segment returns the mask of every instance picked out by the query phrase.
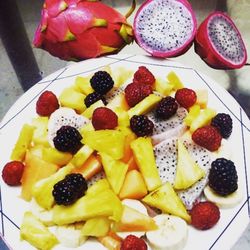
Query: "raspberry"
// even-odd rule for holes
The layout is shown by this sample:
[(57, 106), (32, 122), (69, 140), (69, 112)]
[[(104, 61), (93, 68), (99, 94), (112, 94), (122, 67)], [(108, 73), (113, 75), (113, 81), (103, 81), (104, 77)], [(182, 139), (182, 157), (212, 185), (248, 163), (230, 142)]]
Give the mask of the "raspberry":
[(90, 80), (91, 85), (94, 90), (99, 93), (103, 95), (104, 94), (105, 94), (110, 90), (111, 90), (114, 85), (114, 82), (109, 73), (105, 71), (99, 71), (95, 73)]
[(152, 93), (153, 91), (151, 86), (149, 85), (138, 83), (130, 83), (125, 89), (125, 98), (129, 106), (132, 107), (134, 106), (141, 101), (146, 97)]
[(78, 130), (76, 128), (69, 126), (62, 126), (56, 133), (56, 135), (53, 140), (55, 148), (60, 151), (65, 152), (75, 153), (79, 150), (82, 145), (81, 141), (82, 137)]
[(215, 151), (220, 147), (222, 138), (219, 132), (215, 127), (208, 125), (193, 131), (195, 132), (192, 134), (192, 138), (195, 143), (209, 150), (210, 151)]
[(11, 186), (16, 186), (21, 184), (21, 179), (23, 174), (24, 168), (25, 167), (23, 163), (19, 161), (10, 161), (12, 162), (8, 162), (4, 167), (2, 171), (2, 177), (5, 183)]
[(143, 239), (133, 235), (128, 235), (122, 242), (120, 250), (147, 250), (147, 246), (144, 240)]
[(176, 101), (183, 107), (187, 109), (194, 105), (197, 99), (196, 92), (191, 89), (187, 88), (183, 88), (178, 90), (177, 89), (175, 96)]
[(214, 203), (207, 201), (203, 202), (200, 202), (194, 205), (191, 211), (191, 224), (196, 228), (202, 230), (210, 229), (212, 227), (217, 223), (220, 217), (220, 213), (219, 209)]
[(64, 179), (56, 183), (53, 188), (52, 195), (54, 196), (55, 202), (59, 205), (68, 205), (72, 204), (78, 199), (84, 195), (86, 190), (87, 190), (87, 183), (82, 174), (76, 173), (71, 173), (73, 174), (68, 174)]
[(223, 138), (227, 138), (231, 135), (232, 131), (232, 120), (230, 116), (230, 115), (223, 113), (219, 113), (212, 119), (211, 124), (212, 126), (216, 127), (219, 131)]
[(223, 196), (228, 195), (232, 193), (238, 189), (238, 183), (237, 185), (238, 179), (237, 172), (235, 166), (233, 162), (224, 158), (219, 158), (212, 162), (211, 168), (209, 174), (209, 185), (213, 190), (216, 193)]
[(96, 102), (100, 100), (102, 100), (105, 105), (106, 102), (104, 96), (103, 97), (100, 93), (96, 92), (94, 92), (89, 94), (85, 97), (84, 101), (87, 108), (89, 107)]
[(153, 74), (144, 66), (140, 66), (139, 68), (134, 74), (133, 82), (135, 83), (139, 83), (153, 85), (155, 81), (155, 78)]
[(96, 130), (107, 129), (114, 129), (118, 124), (118, 118), (116, 114), (110, 109), (105, 107), (99, 107), (94, 110), (92, 118), (92, 123), (94, 127)]
[(130, 127), (133, 132), (139, 137), (152, 135), (154, 126), (153, 122), (150, 119), (149, 120), (147, 116), (143, 115), (134, 115), (130, 120)]
[(59, 108), (59, 105), (58, 100), (56, 96), (53, 92), (49, 91), (44, 91), (39, 97), (36, 103), (36, 111), (38, 115), (43, 116), (50, 116), (55, 110)]
[(155, 113), (156, 117), (164, 120), (169, 118), (175, 114), (178, 108), (178, 105), (174, 98), (170, 96), (163, 98), (158, 104), (156, 108)]

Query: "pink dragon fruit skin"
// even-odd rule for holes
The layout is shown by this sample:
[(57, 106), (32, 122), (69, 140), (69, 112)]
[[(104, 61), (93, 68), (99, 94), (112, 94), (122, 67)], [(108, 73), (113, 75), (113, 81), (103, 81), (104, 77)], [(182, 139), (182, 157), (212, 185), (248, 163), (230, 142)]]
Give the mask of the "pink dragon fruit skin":
[[(155, 57), (164, 58), (176, 57), (183, 54), (191, 47), (196, 33), (197, 27), (197, 22), (195, 14), (190, 4), (187, 0), (147, 0), (141, 5), (136, 14), (133, 25), (134, 31), (135, 40), (139, 46), (143, 48), (148, 53)], [(184, 26), (184, 22), (182, 28), (180, 24), (188, 15), (188, 25), (190, 30), (186, 32), (187, 29)], [(177, 43), (175, 47), (171, 45), (168, 47), (167, 43), (164, 44), (164, 42), (169, 40), (171, 44), (174, 40), (175, 41), (179, 40), (179, 44)], [(182, 38), (180, 33), (177, 32), (181, 30), (185, 33)], [(172, 17), (171, 15), (166, 16), (166, 12), (171, 14), (171, 10), (173, 13)], [(153, 20), (157, 16), (162, 20)], [(146, 19), (150, 20), (147, 22), (143, 23)], [(152, 21), (152, 23), (147, 23)], [(158, 32), (156, 31), (158, 28)]]
[(35, 47), (44, 49), (54, 56), (58, 57), (64, 60), (80, 60), (98, 57), (107, 54), (117, 53), (119, 51), (127, 44), (131, 42), (133, 37), (132, 30), (125, 17), (114, 9), (98, 1), (74, 0), (45, 0), (41, 14), (41, 20), (35, 33), (33, 43)]
[(239, 31), (229, 16), (222, 12), (217, 11), (210, 14), (201, 24), (198, 29), (195, 39), (195, 52), (211, 67), (218, 69), (235, 69), (240, 68), (246, 64), (247, 58), (247, 52)]

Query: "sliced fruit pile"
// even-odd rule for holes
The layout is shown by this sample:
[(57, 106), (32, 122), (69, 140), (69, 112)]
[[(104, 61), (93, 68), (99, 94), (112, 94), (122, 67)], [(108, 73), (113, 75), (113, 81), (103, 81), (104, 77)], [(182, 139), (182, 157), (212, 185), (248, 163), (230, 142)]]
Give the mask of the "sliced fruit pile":
[(107, 67), (88, 77), (77, 77), (73, 85), (64, 89), (58, 97), (50, 91), (42, 92), (36, 104), (37, 115), (30, 124), (24, 124), (10, 156), (11, 160), (3, 167), (2, 178), (10, 186), (21, 185), (21, 198), (31, 203), (31, 210), (25, 213), (21, 227), (21, 238), (40, 249), (49, 249), (59, 243), (69, 247), (77, 247), (87, 242), (88, 237), (94, 237), (107, 248), (112, 250), (119, 249), (147, 249), (149, 244), (152, 249), (182, 249), (186, 244), (189, 225), (204, 230), (215, 226), (220, 217), (220, 207), (235, 206), (240, 200), (237, 171), (233, 162), (219, 155), (222, 140), (226, 140), (232, 133), (233, 125), (230, 115), (223, 113), (217, 113), (214, 109), (207, 107), (208, 95), (207, 90), (195, 90), (184, 87), (183, 83), (175, 73), (171, 71), (164, 80), (156, 76), (142, 65), (135, 73), (123, 68), (114, 71)]

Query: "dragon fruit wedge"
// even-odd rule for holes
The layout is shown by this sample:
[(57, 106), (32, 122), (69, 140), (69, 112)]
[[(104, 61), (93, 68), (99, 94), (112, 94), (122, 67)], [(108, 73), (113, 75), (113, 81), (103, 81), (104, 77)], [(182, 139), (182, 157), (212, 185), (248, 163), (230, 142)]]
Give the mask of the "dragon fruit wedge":
[(233, 22), (230, 17), (223, 13), (218, 11), (210, 14), (200, 25), (195, 38), (195, 52), (210, 66), (216, 69), (235, 69), (240, 68), (246, 64), (247, 54), (245, 46), (240, 34), (238, 30)]
[(124, 46), (132, 41), (133, 35), (132, 28), (128, 23), (125, 17), (114, 9), (97, 0), (45, 0), (41, 14), (41, 21), (36, 31), (33, 43), (35, 47), (41, 48), (47, 51), (51, 54), (64, 60), (81, 60), (89, 58), (93, 58), (101, 56), (105, 54), (111, 54), (116, 53), (121, 50)]
[(164, 58), (175, 57), (185, 53), (191, 46), (195, 36), (197, 28), (197, 21), (191, 6), (187, 0), (149, 0), (144, 2), (138, 10), (135, 17), (133, 26), (135, 39), (139, 46), (152, 55), (152, 56)]

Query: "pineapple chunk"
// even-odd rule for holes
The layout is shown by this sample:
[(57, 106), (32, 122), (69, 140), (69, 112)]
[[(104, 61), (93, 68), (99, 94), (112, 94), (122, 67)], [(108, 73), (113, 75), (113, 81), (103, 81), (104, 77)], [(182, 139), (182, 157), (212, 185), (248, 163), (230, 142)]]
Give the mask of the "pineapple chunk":
[(103, 167), (107, 178), (114, 192), (117, 194), (119, 193), (124, 181), (128, 167), (128, 165), (123, 162), (118, 160), (114, 160), (113, 158), (108, 155), (104, 153), (100, 153), (101, 158)]
[(93, 195), (91, 196), (99, 195), (97, 194), (101, 192), (101, 191), (108, 190), (111, 188), (109, 182), (108, 183), (107, 179), (101, 179), (99, 180), (91, 186), (90, 186), (86, 192), (86, 195), (90, 196)]
[(62, 168), (52, 175), (35, 183), (35, 184), (32, 189), (32, 194), (38, 204), (45, 209), (50, 209), (54, 203), (54, 198), (52, 194), (53, 188), (56, 183), (61, 180), (65, 178), (65, 176), (71, 172), (74, 168), (74, 166), (70, 164)]
[(113, 111), (117, 108), (119, 107), (121, 109), (125, 111), (126, 111), (130, 108), (129, 107), (126, 101), (125, 97), (126, 96), (122, 93), (118, 95), (113, 98), (107, 105), (107, 107), (113, 110)]
[(21, 239), (28, 241), (29, 243), (38, 249), (49, 250), (53, 248), (58, 242), (57, 238), (51, 233), (45, 225), (43, 225), (41, 221), (30, 212), (25, 212), (22, 223), (20, 229), (20, 235)]
[(70, 153), (64, 152), (59, 151), (55, 148), (50, 147), (48, 148), (43, 147), (42, 152), (42, 158), (46, 161), (55, 164), (59, 166), (63, 166), (67, 164), (72, 159), (72, 155)]
[(98, 237), (105, 236), (108, 234), (110, 227), (111, 222), (108, 218), (104, 217), (96, 217), (98, 218), (94, 218), (87, 220), (82, 229), (82, 234), (86, 236), (91, 236)]
[(197, 104), (202, 108), (206, 108), (207, 107), (208, 99), (208, 91), (205, 89), (201, 89), (199, 90), (195, 90), (197, 98), (196, 103)]
[(48, 133), (47, 129), (48, 127), (48, 117), (37, 117), (32, 120), (32, 124), (35, 128), (33, 135), (32, 140), (35, 145), (39, 144), (40, 145), (49, 146), (48, 137), (47, 139)]
[(140, 102), (137, 104), (132, 108), (128, 110), (128, 114), (130, 119), (135, 115), (141, 115), (147, 113), (152, 109), (154, 108), (157, 103), (161, 100), (161, 97), (157, 95), (153, 94), (151, 94), (145, 98)]
[(191, 157), (189, 153), (183, 144), (179, 139), (178, 141), (178, 150), (177, 167), (176, 178), (175, 176), (174, 187), (176, 189), (185, 189), (191, 186), (195, 183), (200, 179), (205, 176), (205, 171), (199, 167)]
[(160, 187), (150, 193), (145, 197), (141, 200), (150, 206), (155, 207), (161, 210), (162, 210), (163, 213), (167, 213), (178, 216), (182, 218), (188, 222), (191, 220), (190, 216), (186, 210), (186, 209), (181, 200), (178, 196), (169, 182), (167, 182)]
[(62, 107), (66, 107), (74, 109), (79, 113), (82, 113), (86, 108), (85, 104), (84, 103), (85, 95), (81, 93), (76, 91), (73, 87), (68, 87), (70, 88), (65, 88), (59, 97), (59, 101)]
[(133, 73), (133, 71), (123, 67), (118, 67), (117, 69), (113, 70), (112, 71), (112, 77), (114, 81), (114, 85), (115, 87), (119, 87), (123, 84), (131, 77), (132, 77)]
[(121, 248), (121, 240), (108, 235), (103, 237), (98, 237), (98, 241), (106, 248), (109, 250), (120, 250)]
[(187, 126), (190, 126), (194, 119), (196, 119), (200, 113), (200, 106), (198, 104), (194, 104), (192, 107), (191, 106), (187, 115), (184, 119), (184, 121)]
[(93, 89), (91, 86), (90, 82), (91, 76), (84, 77), (78, 76), (77, 76), (75, 80), (75, 85), (79, 91), (85, 95), (87, 95), (95, 91)]
[(89, 119), (91, 119), (93, 114), (94, 110), (99, 107), (105, 107), (105, 106), (102, 100), (100, 100), (94, 103), (85, 110), (82, 114), (84, 116)]
[(173, 88), (175, 91), (184, 87), (183, 83), (181, 81), (178, 76), (177, 76), (175, 72), (171, 71), (167, 76), (167, 79), (172, 86), (173, 84)]
[(138, 166), (143, 177), (147, 187), (149, 191), (151, 191), (158, 187), (162, 184), (161, 181), (156, 165), (153, 149), (153, 146), (150, 138), (149, 138), (140, 137), (135, 140), (131, 142), (131, 148), (133, 152), (137, 166)]
[(173, 89), (174, 85), (160, 78), (157, 78), (155, 82), (155, 90), (164, 96), (168, 96), (171, 92)]
[(82, 143), (87, 145), (93, 149), (98, 151), (101, 153), (105, 153), (111, 156), (112, 158), (117, 160), (122, 158), (124, 154), (125, 136), (123, 132), (116, 130), (99, 130), (97, 131), (84, 131), (83, 136)]
[(26, 151), (29, 147), (31, 143), (35, 127), (28, 124), (24, 124), (19, 134), (19, 136), (15, 145), (13, 149), (10, 157), (12, 161), (16, 160), (17, 161), (23, 161), (25, 157)]
[(126, 111), (123, 109), (119, 107), (116, 107), (114, 110), (114, 111), (118, 117), (118, 126), (129, 127), (130, 125), (129, 117), (127, 111)]

